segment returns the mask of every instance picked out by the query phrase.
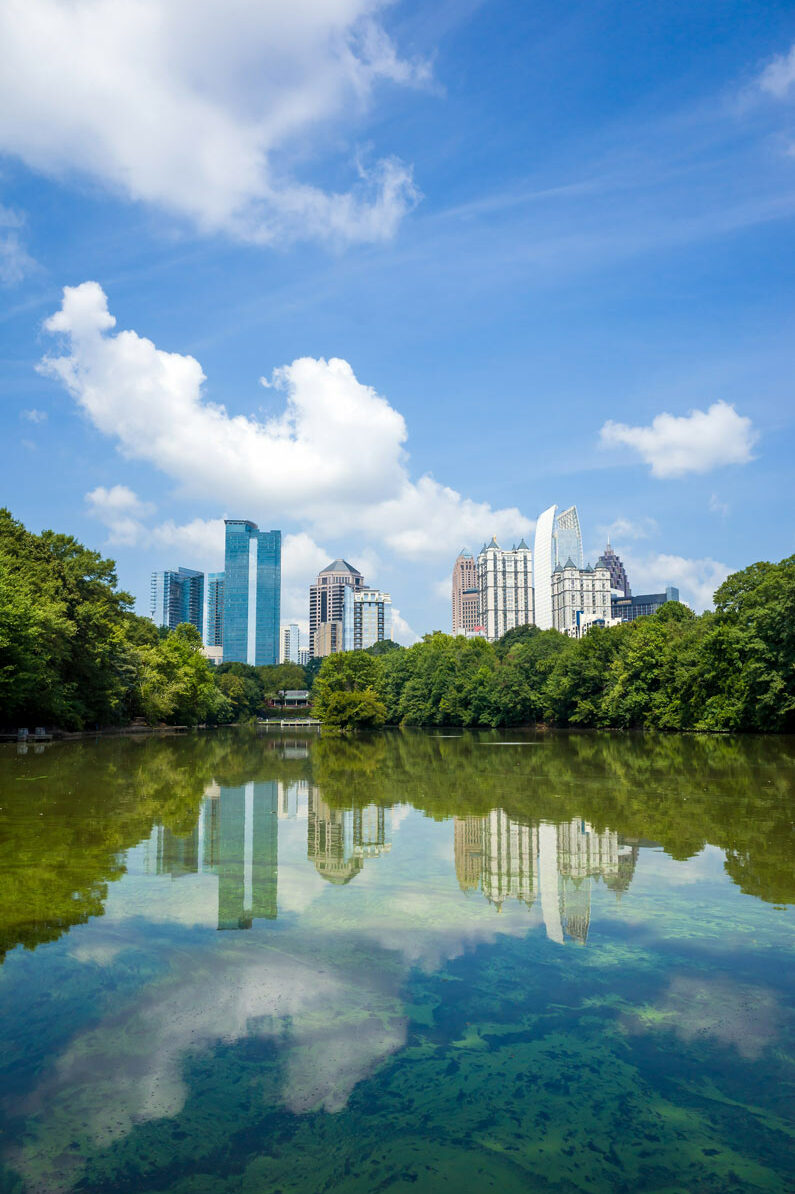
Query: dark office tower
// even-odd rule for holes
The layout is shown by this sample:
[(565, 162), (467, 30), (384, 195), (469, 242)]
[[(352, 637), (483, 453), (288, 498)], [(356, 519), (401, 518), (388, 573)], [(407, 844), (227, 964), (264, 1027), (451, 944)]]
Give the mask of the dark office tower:
[(181, 623), (191, 623), (203, 634), (204, 576), (202, 572), (181, 567), (177, 570), (167, 570), (152, 573), (151, 586), (150, 616), (155, 625), (162, 626), (172, 630)]
[[(361, 591), (364, 586), (364, 578), (361, 573), (344, 559), (338, 558), (319, 573), (316, 582), (310, 589), (310, 605), (309, 610), (310, 640), (309, 644), (310, 656), (321, 654), (315, 640), (319, 627), (324, 624), (339, 624), (334, 627), (321, 653), (330, 654), (333, 649), (342, 649), (343, 613), (345, 589), (349, 588), (356, 592)], [(334, 639), (338, 640), (338, 647), (328, 646)]]
[(609, 569), (611, 582), (611, 589), (618, 592), (625, 597), (631, 597), (631, 591), (626, 571), (623, 563), (613, 549), (608, 538), (608, 542), (602, 557)]
[(224, 578), (224, 572), (208, 573), (207, 580), (207, 618), (205, 642), (206, 646), (222, 647), (223, 643)]
[(260, 532), (255, 523), (245, 520), (226, 520), (224, 595), (223, 662), (243, 662), (258, 666), (277, 664), (279, 657), (280, 594), (281, 574), (281, 531)]

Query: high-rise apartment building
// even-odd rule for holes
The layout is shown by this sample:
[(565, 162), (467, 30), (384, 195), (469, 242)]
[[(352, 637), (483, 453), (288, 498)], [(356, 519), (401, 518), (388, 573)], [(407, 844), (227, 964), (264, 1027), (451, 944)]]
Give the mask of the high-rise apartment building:
[(586, 627), (596, 624), (608, 625), (612, 624), (611, 603), (611, 585), (609, 568), (601, 557), (594, 569), (589, 563), (585, 568), (578, 568), (570, 557), (563, 566), (559, 562), (553, 570), (552, 581), (553, 628), (574, 637), (580, 637)]
[(533, 572), (531, 550), (523, 540), (510, 550), (502, 550), (494, 537), (488, 545), (484, 545), (478, 556), (477, 563), (479, 599), (479, 620), (489, 641), (494, 641), (509, 630), (521, 625), (532, 624), (534, 619)]
[(392, 604), (390, 595), (377, 589), (365, 588), (356, 591), (346, 586), (343, 597), (343, 622), (342, 649), (347, 651), (365, 649), (380, 641), (392, 638)]
[(222, 647), (223, 643), (224, 582), (224, 572), (214, 572), (207, 575), (207, 607), (205, 637), (205, 646), (210, 647)]
[(472, 631), (479, 625), (478, 581), (477, 566), (471, 552), (462, 548), (455, 562), (452, 577), (452, 633), (455, 635), (463, 632)]
[(582, 538), (576, 506), (572, 506), (558, 513), (557, 505), (553, 505), (543, 512), (537, 520), (534, 547), (534, 579), (535, 623), (542, 629), (553, 628), (552, 589), (552, 574), (557, 564), (564, 565), (570, 558), (577, 568), (582, 569), (583, 564)]
[(255, 522), (229, 519), (226, 523), (223, 642), (224, 662), (241, 662), (257, 665), (271, 665), (278, 662), (279, 643), (281, 570), (281, 531), (260, 532)]
[(346, 588), (350, 588), (356, 593), (364, 587), (364, 576), (343, 558), (337, 558), (319, 573), (316, 582), (310, 589), (309, 618), (309, 644), (310, 656), (319, 656), (321, 653), (316, 642), (316, 637), (319, 627), (325, 623), (339, 622), (339, 639), (341, 645), (344, 595)]
[(180, 623), (189, 623), (195, 626), (201, 635), (203, 631), (204, 583), (204, 573), (181, 567), (177, 570), (156, 571), (152, 573), (150, 596), (150, 616), (155, 625), (165, 627), (172, 631)]
[(298, 624), (293, 623), (282, 627), (281, 634), (281, 654), (280, 658), (281, 662), (288, 662), (299, 663), (300, 643), (300, 632)]
[(611, 587), (614, 593), (626, 597), (631, 597), (631, 591), (626, 571), (623, 563), (612, 547), (609, 538), (602, 557), (609, 568), (611, 580)]

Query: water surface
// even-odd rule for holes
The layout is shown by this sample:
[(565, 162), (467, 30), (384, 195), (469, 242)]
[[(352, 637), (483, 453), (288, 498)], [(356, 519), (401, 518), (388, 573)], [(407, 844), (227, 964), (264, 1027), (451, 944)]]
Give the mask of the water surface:
[(787, 1191), (793, 1189), (793, 947), (795, 746), (793, 739), (397, 732), (350, 741), (243, 732), (0, 749), (0, 1190), (207, 1194), (314, 1194), (318, 1191), (686, 1192)]

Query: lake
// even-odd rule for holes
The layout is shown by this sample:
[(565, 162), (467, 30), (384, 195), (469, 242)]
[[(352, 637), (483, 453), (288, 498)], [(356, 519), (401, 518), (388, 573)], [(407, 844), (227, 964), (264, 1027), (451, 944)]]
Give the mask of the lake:
[(793, 1190), (793, 955), (795, 740), (790, 738), (398, 731), (347, 740), (278, 731), (236, 731), (0, 748), (0, 1191), (136, 1194), (315, 1194), (320, 1191), (661, 1193)]

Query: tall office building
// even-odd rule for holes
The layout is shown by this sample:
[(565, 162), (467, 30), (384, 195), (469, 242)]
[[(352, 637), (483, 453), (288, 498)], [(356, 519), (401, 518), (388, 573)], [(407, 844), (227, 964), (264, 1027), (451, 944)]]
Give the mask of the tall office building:
[(585, 568), (579, 568), (569, 558), (563, 566), (559, 562), (552, 571), (552, 586), (553, 624), (554, 628), (572, 637), (580, 638), (587, 628), (595, 624), (610, 625), (612, 621), (610, 572), (606, 562), (601, 557), (594, 569), (589, 563)]
[(624, 564), (612, 547), (609, 538), (602, 557), (609, 568), (611, 580), (611, 587), (614, 593), (626, 597), (631, 597), (631, 590)]
[(281, 662), (288, 662), (299, 663), (300, 647), (300, 632), (298, 624), (293, 623), (282, 627), (281, 634), (281, 654), (280, 658)]
[(223, 643), (224, 580), (224, 572), (214, 572), (207, 575), (207, 609), (205, 639), (205, 645), (209, 647), (222, 647)]
[(280, 596), (281, 580), (281, 531), (259, 531), (257, 525), (247, 520), (225, 520), (226, 532), (225, 555), (223, 645), (223, 662), (242, 662), (258, 666), (277, 664), (279, 655)]
[(150, 595), (150, 616), (155, 625), (165, 627), (172, 631), (180, 623), (189, 623), (195, 626), (201, 635), (203, 631), (204, 573), (181, 567), (177, 570), (156, 571), (152, 573)]
[(625, 621), (632, 621), (639, 617), (654, 614), (667, 602), (671, 601), (678, 602), (680, 598), (678, 587), (672, 586), (667, 586), (665, 591), (661, 593), (612, 598), (611, 607), (613, 617)]
[(577, 568), (583, 568), (582, 538), (576, 505), (558, 513), (557, 505), (553, 505), (543, 512), (537, 520), (534, 547), (534, 560), (535, 622), (541, 630), (554, 627), (552, 601), (552, 574), (557, 564), (565, 565), (570, 558)]
[(471, 552), (462, 548), (455, 562), (452, 577), (452, 633), (455, 635), (463, 632), (472, 631), (479, 625), (477, 566)]
[(365, 588), (356, 591), (346, 586), (343, 596), (343, 622), (342, 649), (346, 651), (366, 649), (377, 642), (392, 638), (392, 604), (390, 595), (377, 589)]
[(221, 787), (204, 801), (203, 836), (203, 869), (218, 875), (218, 929), (250, 929), (253, 919), (275, 919), (277, 915), (278, 829), (277, 781), (248, 782), (244, 787)]
[(327, 623), (339, 623), (337, 630), (328, 633), (327, 637), (331, 639), (338, 638), (340, 646), (335, 649), (341, 649), (344, 594), (346, 587), (358, 593), (364, 586), (364, 576), (343, 558), (337, 558), (319, 573), (316, 582), (310, 589), (309, 620), (309, 646), (310, 656), (320, 655), (316, 641), (316, 636), (320, 626)]
[(523, 540), (510, 550), (502, 550), (494, 537), (488, 545), (484, 545), (479, 554), (477, 562), (479, 600), (479, 620), (489, 641), (494, 641), (509, 630), (521, 625), (532, 624), (534, 619), (533, 575), (531, 550)]

